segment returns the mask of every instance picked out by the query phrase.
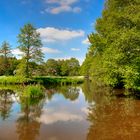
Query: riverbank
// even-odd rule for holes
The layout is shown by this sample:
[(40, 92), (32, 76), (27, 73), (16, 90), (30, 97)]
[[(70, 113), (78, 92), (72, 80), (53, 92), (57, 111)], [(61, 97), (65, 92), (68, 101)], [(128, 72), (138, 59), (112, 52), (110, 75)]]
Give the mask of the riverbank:
[(78, 76), (64, 77), (60, 77), (54, 76), (50, 77), (46, 76), (41, 76), (37, 77), (27, 78), (19, 76), (0, 76), (0, 84), (5, 84), (3, 85), (10, 84), (16, 84), (14, 85), (23, 84), (36, 84), (40, 83), (38, 84), (49, 85), (53, 85), (51, 84), (55, 85), (58, 84), (62, 85), (75, 84), (79, 84), (84, 82), (84, 77), (82, 76)]

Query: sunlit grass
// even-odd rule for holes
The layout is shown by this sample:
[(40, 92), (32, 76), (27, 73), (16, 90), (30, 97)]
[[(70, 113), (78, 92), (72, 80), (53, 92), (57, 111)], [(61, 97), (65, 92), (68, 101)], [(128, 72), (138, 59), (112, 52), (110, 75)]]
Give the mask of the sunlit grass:
[(0, 76), (0, 84), (17, 84), (28, 83), (31, 79), (20, 76)]
[(41, 76), (39, 77), (27, 78), (20, 76), (0, 76), (0, 84), (6, 85), (11, 84), (32, 84), (34, 83), (39, 84), (37, 83), (42, 84), (59, 84), (61, 85), (65, 84), (63, 85), (67, 84), (65, 85), (70, 84), (78, 84), (83, 83), (84, 79), (84, 77), (80, 76), (72, 76), (62, 77), (50, 76), (52, 77), (44, 76), (43, 77)]
[(40, 97), (44, 96), (43, 90), (44, 92), (44, 87), (40, 85), (29, 85), (25, 87), (23, 92), (22, 96), (27, 97)]

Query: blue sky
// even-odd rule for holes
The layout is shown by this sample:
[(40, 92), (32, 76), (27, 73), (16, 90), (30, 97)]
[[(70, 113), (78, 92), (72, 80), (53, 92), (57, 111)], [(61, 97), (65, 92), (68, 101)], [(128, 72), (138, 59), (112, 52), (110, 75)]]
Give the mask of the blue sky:
[(45, 60), (49, 58), (60, 59), (64, 58), (65, 59), (75, 57), (81, 62), (82, 62), (84, 58), (87, 51), (88, 46), (88, 42), (86, 41), (87, 35), (94, 31), (94, 24), (97, 18), (100, 17), (104, 6), (104, 0), (12, 0), (14, 1), (8, 0), (1, 0), (0, 3), (0, 42), (1, 43), (6, 40), (10, 43), (13, 53), (17, 56), (20, 52), (16, 48), (18, 45), (17, 40), (17, 36), (20, 32), (20, 28), (27, 23), (32, 23), (36, 27), (38, 32), (40, 32), (43, 45), (42, 49), (45, 54)]

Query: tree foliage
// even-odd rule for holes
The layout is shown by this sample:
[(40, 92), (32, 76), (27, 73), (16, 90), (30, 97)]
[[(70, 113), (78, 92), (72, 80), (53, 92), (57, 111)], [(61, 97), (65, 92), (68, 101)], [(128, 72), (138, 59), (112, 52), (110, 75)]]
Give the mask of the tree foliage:
[[(140, 1), (138, 0), (107, 0), (105, 4), (105, 7), (102, 13), (102, 17), (96, 20), (96, 32), (93, 33), (89, 35), (89, 40), (91, 44), (89, 48), (85, 62), (83, 64), (82, 69), (84, 72), (84, 74), (88, 73), (89, 75), (94, 76), (94, 78), (105, 83), (106, 85), (110, 85), (114, 87), (117, 86), (123, 86), (128, 89), (140, 89), (140, 54), (139, 56), (140, 48)], [(90, 69), (86, 68), (90, 64), (89, 68)]]
[(72, 58), (70, 59), (64, 60), (60, 60), (48, 59), (45, 65), (46, 74), (52, 76), (50, 75), (59, 76), (75, 76), (79, 75), (79, 71), (80, 67), (79, 62), (76, 58)]
[(12, 62), (13, 58), (12, 60), (12, 55), (10, 47), (10, 44), (8, 42), (4, 41), (1, 46), (0, 51), (0, 65), (1, 63), (0, 73), (1, 75), (5, 74), (3, 75), (9, 75), (11, 70), (12, 64), (13, 60)]
[(27, 24), (22, 28), (21, 29), (20, 34), (18, 36), (19, 48), (22, 53), (23, 51), (23, 59), (25, 59), (25, 73), (26, 77), (29, 77), (30, 75), (30, 68), (29, 63), (34, 61), (37, 62), (42, 62), (43, 58), (43, 54), (41, 50), (42, 44), (40, 39), (40, 35), (33, 26), (34, 25), (28, 24)]

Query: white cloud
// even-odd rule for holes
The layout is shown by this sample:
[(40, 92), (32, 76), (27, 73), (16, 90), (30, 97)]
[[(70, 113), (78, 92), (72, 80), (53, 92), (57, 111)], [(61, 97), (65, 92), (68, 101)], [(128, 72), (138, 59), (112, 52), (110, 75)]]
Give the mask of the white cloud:
[(84, 40), (83, 39), (82, 44), (90, 45), (90, 43), (88, 39), (88, 38)]
[(11, 49), (11, 53), (18, 59), (21, 59), (23, 54), (25, 54), (18, 49), (13, 49), (12, 51)]
[(57, 57), (53, 59), (57, 60), (67, 60), (73, 58), (71, 57)]
[(50, 13), (53, 14), (58, 14), (64, 12), (72, 12), (77, 13), (81, 12), (82, 9), (79, 7), (73, 7), (72, 4), (76, 4), (74, 3), (78, 2), (78, 0), (46, 0), (46, 3), (49, 4), (57, 4), (57, 6), (49, 8), (46, 8), (45, 11)]
[(15, 49), (11, 50), (12, 54), (15, 55), (23, 55), (23, 51), (22, 53), (19, 49)]
[(80, 13), (82, 9), (79, 7), (74, 7), (73, 10), (74, 13)]
[(62, 12), (68, 12), (72, 11), (72, 8), (70, 6), (65, 5), (61, 6), (53, 8), (49, 8), (44, 11), (54, 14), (58, 14)]
[(71, 48), (71, 51), (80, 51), (80, 49), (78, 48)]
[(74, 3), (78, 2), (78, 0), (46, 0), (46, 3), (53, 4), (57, 4), (55, 3), (62, 5), (70, 5)]
[(42, 47), (42, 52), (44, 53), (55, 54), (60, 53), (62, 52), (57, 49), (54, 49), (46, 47)]
[(84, 107), (80, 109), (82, 110), (81, 111), (85, 113), (86, 114), (90, 113), (89, 112), (89, 109), (85, 107)]
[[(54, 49), (46, 47), (42, 47), (42, 49), (41, 49), (43, 53), (54, 54), (60, 53), (62, 52), (57, 49)], [(13, 52), (11, 53), (19, 59), (21, 58), (24, 53), (22, 52), (18, 49), (14, 49), (10, 51)]]
[(48, 27), (44, 28), (40, 28), (36, 30), (40, 33), (41, 38), (43, 42), (43, 43), (54, 42), (61, 41), (65, 41), (75, 38), (79, 37), (83, 37), (85, 33), (83, 30), (73, 30), (63, 29), (59, 29), (52, 27)]
[(76, 57), (72, 56), (69, 56), (65, 57), (57, 57), (53, 59), (58, 60), (67, 60), (73, 58), (75, 58), (79, 61), (80, 65), (82, 64), (85, 58), (83, 57)]

